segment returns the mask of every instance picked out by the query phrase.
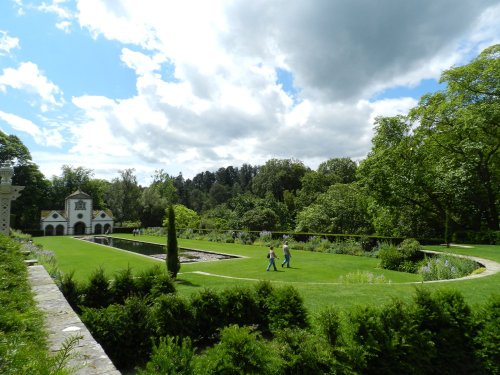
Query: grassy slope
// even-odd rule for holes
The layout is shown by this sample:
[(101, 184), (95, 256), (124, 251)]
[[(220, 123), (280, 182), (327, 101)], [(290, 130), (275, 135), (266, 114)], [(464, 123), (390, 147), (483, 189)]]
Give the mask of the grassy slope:
[[(180, 294), (189, 294), (204, 288), (223, 288), (231, 286), (253, 285), (256, 281), (207, 276), (191, 272), (200, 271), (229, 277), (268, 280), (278, 283), (290, 283), (298, 289), (310, 311), (315, 311), (327, 305), (335, 305), (343, 307), (366, 303), (376, 305), (388, 302), (393, 298), (410, 299), (417, 285), (401, 283), (419, 281), (419, 276), (378, 269), (378, 260), (370, 258), (308, 252), (292, 250), (292, 269), (282, 269), (279, 264), (283, 257), (278, 250), (278, 272), (266, 272), (267, 261), (265, 247), (179, 239), (179, 246), (240, 255), (247, 258), (214, 262), (183, 264), (178, 279), (179, 283), (178, 290)], [(59, 266), (65, 272), (75, 269), (75, 276), (82, 281), (101, 264), (109, 275), (129, 265), (136, 271), (158, 263), (158, 261), (66, 237), (45, 237), (36, 239), (36, 242), (55, 252)], [(499, 274), (492, 276), (471, 280), (429, 284), (425, 286), (432, 289), (451, 288), (459, 290), (471, 304), (482, 302), (493, 293), (498, 293)], [(339, 277), (359, 270), (385, 276), (392, 284), (339, 284)], [(500, 246), (479, 246), (472, 249), (452, 248), (452, 252), (487, 258), (500, 262)], [(165, 244), (165, 238), (150, 236), (141, 236), (139, 240)], [(124, 238), (134, 238), (130, 235), (115, 235)], [(443, 249), (434, 246), (434, 250)]]

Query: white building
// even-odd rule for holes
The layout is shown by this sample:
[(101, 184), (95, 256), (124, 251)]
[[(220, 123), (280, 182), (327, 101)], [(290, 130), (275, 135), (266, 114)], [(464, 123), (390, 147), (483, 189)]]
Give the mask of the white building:
[(93, 210), (93, 200), (89, 195), (79, 190), (78, 190), (66, 198), (64, 211), (54, 210), (42, 211), (41, 216), (41, 227), (45, 235), (73, 235), (94, 234), (111, 233), (113, 230), (113, 220), (112, 213), (108, 210)]

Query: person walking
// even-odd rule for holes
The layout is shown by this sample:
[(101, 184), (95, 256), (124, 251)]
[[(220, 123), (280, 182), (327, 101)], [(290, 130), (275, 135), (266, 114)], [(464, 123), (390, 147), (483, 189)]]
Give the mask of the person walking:
[(277, 271), (277, 268), (275, 263), (276, 255), (272, 246), (270, 246), (269, 249), (268, 256), (267, 256), (269, 259), (269, 263), (267, 267), (266, 271), (270, 271), (269, 270), (272, 265), (274, 267), (274, 271)]
[(287, 241), (285, 241), (283, 247), (284, 260), (281, 265), (281, 267), (284, 267), (285, 263), (287, 266), (287, 268), (290, 268), (290, 260), (291, 256)]

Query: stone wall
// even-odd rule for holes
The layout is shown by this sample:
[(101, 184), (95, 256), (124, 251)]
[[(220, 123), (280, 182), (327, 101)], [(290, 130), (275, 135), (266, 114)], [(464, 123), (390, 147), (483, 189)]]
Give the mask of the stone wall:
[(50, 351), (55, 352), (60, 349), (64, 341), (72, 336), (78, 335), (83, 337), (73, 351), (74, 357), (68, 365), (76, 369), (75, 374), (80, 375), (100, 374), (105, 375), (119, 375), (120, 373), (115, 367), (102, 348), (94, 339), (88, 330), (71, 307), (43, 266), (36, 265), (28, 267), (29, 281), (35, 296), (34, 297), (40, 310), (44, 313), (45, 319), (45, 328), (48, 333), (48, 343)]

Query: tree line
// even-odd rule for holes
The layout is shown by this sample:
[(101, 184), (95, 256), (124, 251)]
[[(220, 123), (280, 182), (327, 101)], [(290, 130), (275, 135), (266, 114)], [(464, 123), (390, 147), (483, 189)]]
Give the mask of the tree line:
[(371, 150), (364, 160), (357, 162), (349, 158), (330, 158), (313, 170), (297, 159), (270, 159), (263, 165), (229, 166), (199, 173), (191, 179), (185, 179), (182, 174), (171, 176), (163, 170), (156, 171), (149, 186), (140, 186), (132, 169), (121, 170), (118, 177), (111, 180), (96, 179), (91, 169), (63, 165), (61, 175), (46, 179), (31, 158), (30, 152), (16, 136), (0, 133), (0, 162), (15, 160), (14, 184), (26, 186), (21, 197), (13, 203), (12, 211), (15, 227), (21, 229), (38, 228), (41, 209), (64, 209), (64, 198), (79, 188), (94, 198), (94, 209), (111, 209), (117, 222), (121, 224), (133, 223), (144, 227), (163, 226), (168, 206), (173, 205), (189, 213), (186, 225), (207, 229), (290, 231), (325, 233), (374, 234), (385, 236), (407, 236), (423, 238), (483, 233), (487, 236), (499, 231), (500, 175), (500, 44), (486, 49), (467, 65), (449, 68), (440, 77), (445, 89), (422, 97), (417, 106), (404, 115), (376, 118)]

